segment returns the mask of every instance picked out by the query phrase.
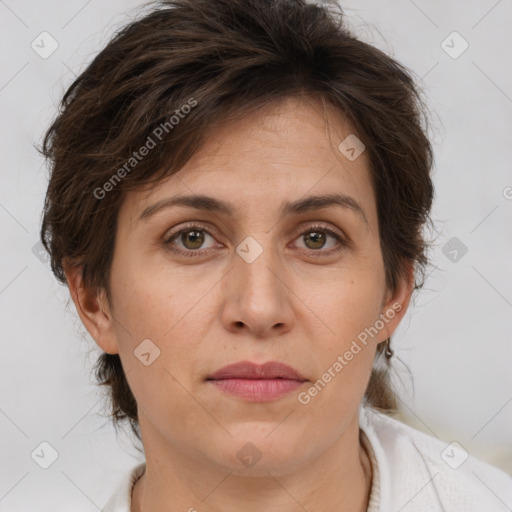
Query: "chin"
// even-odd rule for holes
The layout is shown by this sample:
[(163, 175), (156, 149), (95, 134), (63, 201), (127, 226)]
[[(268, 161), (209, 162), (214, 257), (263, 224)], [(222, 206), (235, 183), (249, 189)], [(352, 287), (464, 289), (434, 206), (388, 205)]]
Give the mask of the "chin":
[(242, 476), (261, 476), (268, 477), (269, 473), (273, 475), (286, 474), (297, 469), (297, 466), (304, 462), (304, 440), (299, 436), (295, 437), (291, 431), (280, 425), (260, 423), (256, 424), (252, 423), (229, 428), (228, 429), (233, 438), (226, 439), (226, 445), (217, 452), (222, 465), (235, 474)]

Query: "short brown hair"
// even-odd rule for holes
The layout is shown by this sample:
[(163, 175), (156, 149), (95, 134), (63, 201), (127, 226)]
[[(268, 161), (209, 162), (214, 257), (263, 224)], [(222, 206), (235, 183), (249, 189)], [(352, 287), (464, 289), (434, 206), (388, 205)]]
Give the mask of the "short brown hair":
[[(41, 240), (50, 255), (52, 271), (61, 283), (66, 284), (63, 262), (71, 261), (82, 268), (84, 285), (105, 290), (110, 301), (109, 283), (117, 216), (125, 191), (153, 184), (179, 170), (201, 146), (215, 123), (227, 122), (279, 99), (297, 95), (314, 96), (346, 116), (365, 145), (371, 166), (371, 180), (376, 194), (380, 241), (388, 287), (393, 291), (400, 277), (405, 277), (408, 264), (414, 264), (416, 290), (424, 284), (427, 244), (421, 231), (429, 219), (434, 190), (430, 176), (433, 154), (427, 135), (428, 121), (420, 92), (408, 70), (383, 52), (357, 39), (346, 26), (340, 6), (321, 6), (299, 0), (166, 0), (118, 32), (69, 88), (61, 101), (60, 112), (46, 133), (41, 150), (51, 167), (41, 232)], [(95, 365), (97, 382), (109, 388), (114, 423), (127, 418), (139, 438), (137, 405), (124, 374), (119, 356), (103, 353)], [(387, 412), (397, 408), (389, 378), (389, 362), (384, 355), (385, 343), (380, 343), (365, 398), (369, 404)], [(166, 127), (165, 140), (129, 168), (125, 164), (159, 127)], [(188, 103), (192, 108), (183, 117), (177, 112)], [(169, 118), (173, 115), (179, 116), (178, 127)]]

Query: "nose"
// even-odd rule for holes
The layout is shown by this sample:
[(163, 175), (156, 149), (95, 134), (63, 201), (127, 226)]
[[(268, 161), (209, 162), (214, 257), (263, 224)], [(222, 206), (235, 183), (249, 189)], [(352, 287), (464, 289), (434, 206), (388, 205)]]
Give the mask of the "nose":
[(245, 332), (261, 339), (271, 338), (285, 333), (292, 329), (294, 316), (290, 300), (294, 296), (286, 281), (286, 272), (278, 258), (267, 245), (258, 257), (250, 263), (235, 253), (232, 268), (224, 280), (224, 301), (221, 314), (221, 320), (224, 326), (228, 331), (239, 334)]

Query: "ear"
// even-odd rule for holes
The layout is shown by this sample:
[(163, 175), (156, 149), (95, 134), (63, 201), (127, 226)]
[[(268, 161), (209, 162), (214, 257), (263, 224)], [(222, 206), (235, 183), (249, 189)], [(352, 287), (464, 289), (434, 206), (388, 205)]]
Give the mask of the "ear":
[(380, 317), (385, 325), (379, 332), (378, 337), (378, 342), (383, 342), (393, 334), (406, 312), (414, 289), (414, 265), (411, 263), (407, 265), (407, 272), (405, 276), (399, 279), (395, 292), (388, 290), (383, 301)]
[(110, 311), (106, 295), (105, 290), (92, 289), (86, 286), (83, 281), (83, 267), (64, 262), (64, 270), (71, 296), (81, 320), (89, 333), (99, 346), (106, 352), (110, 354), (114, 354), (119, 353), (114, 326), (114, 319)]

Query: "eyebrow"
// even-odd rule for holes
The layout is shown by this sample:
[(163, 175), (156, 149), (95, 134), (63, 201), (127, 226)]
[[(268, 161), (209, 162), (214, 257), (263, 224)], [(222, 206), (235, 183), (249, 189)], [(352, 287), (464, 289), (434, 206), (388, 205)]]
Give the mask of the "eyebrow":
[[(291, 202), (283, 202), (280, 209), (281, 216), (286, 216), (292, 214), (299, 214), (332, 206), (338, 206), (349, 210), (353, 212), (369, 227), (369, 223), (363, 209), (355, 199), (349, 196), (337, 193), (327, 194), (310, 196)], [(234, 216), (235, 210), (232, 205), (228, 202), (204, 195), (183, 195), (163, 199), (144, 209), (137, 222), (146, 221), (152, 216), (161, 210), (177, 206), (181, 206), (223, 214), (229, 216)]]

